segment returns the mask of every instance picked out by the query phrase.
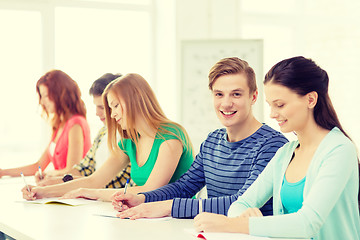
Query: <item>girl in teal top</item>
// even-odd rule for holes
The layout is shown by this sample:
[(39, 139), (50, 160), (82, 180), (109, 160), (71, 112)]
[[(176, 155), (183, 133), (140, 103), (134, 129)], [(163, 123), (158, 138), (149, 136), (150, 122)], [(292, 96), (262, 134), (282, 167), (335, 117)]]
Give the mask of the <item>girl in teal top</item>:
[[(264, 81), (266, 99), (271, 108), (271, 117), (278, 121), (281, 131), (286, 132), (295, 132), (298, 140), (286, 144), (278, 150), (276, 154), (257, 179), (237, 201), (232, 204), (228, 212), (228, 217), (207, 213), (202, 213), (196, 217), (194, 223), (197, 230), (202, 231), (218, 231), (246, 233), (258, 236), (289, 238), (307, 238), (324, 240), (351, 239), (360, 239), (359, 195), (359, 163), (355, 146), (342, 128), (328, 94), (328, 76), (326, 72), (309, 59), (302, 57), (295, 57), (278, 62), (267, 74)], [(284, 194), (284, 178), (290, 184), (299, 183), (304, 179), (304, 187), (298, 189), (292, 202)], [(273, 197), (273, 210), (274, 216), (263, 217), (259, 209), (270, 197)], [(292, 209), (287, 213), (287, 206)]]
[[(131, 175), (134, 182), (139, 186), (128, 188), (128, 191), (135, 193), (152, 190), (167, 184), (171, 181), (177, 180), (183, 173), (187, 171), (193, 161), (192, 145), (184, 128), (180, 125), (167, 119), (160, 106), (151, 88), (144, 78), (137, 74), (128, 74), (123, 77), (117, 79), (108, 85), (103, 94), (103, 99), (105, 107), (108, 130), (108, 144), (112, 152), (117, 152), (120, 157), (119, 161), (132, 164)], [(117, 131), (120, 135), (120, 142), (117, 138)]]

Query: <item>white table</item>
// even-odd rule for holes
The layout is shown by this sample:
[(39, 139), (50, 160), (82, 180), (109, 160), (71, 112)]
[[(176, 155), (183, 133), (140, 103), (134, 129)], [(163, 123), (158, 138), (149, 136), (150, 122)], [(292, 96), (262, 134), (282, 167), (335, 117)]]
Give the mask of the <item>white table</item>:
[(22, 196), (20, 190), (24, 185), (21, 178), (13, 179), (0, 179), (0, 190), (1, 194), (0, 205), (0, 231), (16, 239), (56, 240), (61, 239), (117, 239), (121, 238), (132, 239), (195, 239), (183, 230), (186, 228), (192, 228), (192, 220), (186, 219), (173, 219), (165, 221), (144, 221), (146, 220), (135, 221), (104, 217), (93, 215), (101, 209), (107, 211), (112, 209), (111, 203), (107, 202), (96, 202), (92, 204), (80, 206), (70, 206), (47, 204), (35, 204), (16, 202), (14, 201), (18, 200), (22, 201)]
[[(183, 230), (193, 228), (193, 219), (173, 219), (165, 221), (145, 220), (125, 220), (114, 218), (97, 216), (93, 213), (98, 213), (102, 210), (107, 212), (113, 209), (111, 203), (97, 201), (92, 204), (79, 206), (70, 206), (47, 204), (34, 204), (19, 202), (23, 200), (20, 190), (24, 185), (22, 178), (8, 178), (4, 179), (0, 179), (0, 231), (18, 240), (55, 240), (74, 239), (78, 240), (83, 239), (124, 239), (135, 240), (139, 239), (144, 240), (150, 239), (163, 240), (178, 240), (197, 239)], [(28, 183), (33, 183), (33, 177), (26, 177)]]

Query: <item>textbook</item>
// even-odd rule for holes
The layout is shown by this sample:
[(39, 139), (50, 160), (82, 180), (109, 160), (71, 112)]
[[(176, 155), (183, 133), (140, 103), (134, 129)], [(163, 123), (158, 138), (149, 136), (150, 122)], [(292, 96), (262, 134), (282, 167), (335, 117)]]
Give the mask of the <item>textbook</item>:
[(42, 199), (38, 199), (29, 201), (26, 200), (22, 201), (18, 201), (23, 203), (38, 204), (55, 204), (72, 206), (76, 206), (85, 205), (97, 202), (96, 200), (91, 200), (82, 198), (70, 199), (51, 198), (46, 198)]

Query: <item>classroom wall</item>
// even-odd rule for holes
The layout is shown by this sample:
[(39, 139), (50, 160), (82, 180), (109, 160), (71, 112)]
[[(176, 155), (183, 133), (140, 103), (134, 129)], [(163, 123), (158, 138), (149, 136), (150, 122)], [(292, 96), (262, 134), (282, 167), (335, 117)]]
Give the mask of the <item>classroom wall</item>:
[[(177, 74), (176, 78), (179, 86), (178, 89), (181, 89), (181, 82), (186, 80), (182, 71), (181, 58), (181, 49), (182, 41), (191, 40), (199, 40), (234, 39), (238, 39), (241, 37), (240, 32), (240, 19), (238, 14), (239, 10), (238, 10), (240, 1), (234, 0), (228, 0), (224, 1), (220, 0), (204, 0), (196, 1), (187, 0), (183, 1), (176, 1), (176, 33), (177, 55)], [(209, 132), (215, 130), (209, 127), (215, 124), (208, 124), (208, 131), (193, 131), (189, 132), (195, 148), (197, 152), (201, 143), (206, 137)], [(203, 79), (198, 80), (204, 82), (203, 89), (208, 89), (207, 82), (207, 72), (204, 72)], [(177, 104), (178, 115), (181, 115), (181, 102)], [(179, 101), (181, 101), (181, 92), (177, 92)], [(203, 104), (212, 105), (212, 102), (203, 102)], [(216, 115), (207, 114), (204, 116), (212, 116), (216, 119)], [(208, 71), (216, 61), (208, 66)], [(203, 118), (204, 126), (208, 120)], [(190, 126), (189, 129), (194, 130)]]
[[(176, 42), (176, 52), (171, 51), (166, 55), (175, 60), (174, 64), (168, 63), (172, 70), (166, 74), (166, 78), (158, 76), (157, 92), (162, 92), (161, 100), (165, 110), (172, 119), (181, 120), (180, 110), (181, 69), (181, 40), (210, 39), (264, 39), (264, 63), (263, 70), (264, 74), (277, 62), (285, 58), (302, 55), (313, 59), (328, 72), (330, 79), (329, 93), (340, 119), (344, 127), (358, 146), (360, 146), (360, 126), (358, 122), (360, 112), (354, 107), (360, 105), (360, 98), (358, 92), (360, 85), (357, 80), (360, 70), (357, 63), (360, 56), (360, 49), (358, 44), (360, 40), (360, 18), (358, 14), (360, 7), (360, 2), (356, 0), (341, 1), (335, 0), (326, 1), (322, 0), (318, 1), (304, 0), (305, 1), (287, 0), (264, 1), (260, 0), (247, 1), (229, 0), (183, 0), (174, 2), (167, 14), (173, 14), (170, 22), (175, 24), (170, 33)], [(269, 111), (267, 104), (263, 102), (264, 108), (264, 121), (278, 130), (277, 123), (269, 118)], [(288, 138), (292, 139), (296, 137), (292, 134), (287, 134)], [(166, 82), (171, 82), (170, 88), (166, 86)], [(257, 76), (262, 82), (263, 76)], [(175, 64), (176, 73), (172, 72)], [(176, 79), (175, 84), (171, 79)]]
[[(4, 106), (8, 117), (0, 119), (0, 126), (8, 126), (16, 122), (16, 131), (8, 127), (0, 127), (0, 135), (11, 136), (0, 141), (1, 152), (12, 152), (32, 151), (33, 156), (27, 153), (26, 158), (33, 159), (39, 155), (48, 140), (48, 127), (40, 120), (36, 94), (33, 87), (36, 81), (42, 73), (52, 67), (64, 69), (80, 83), (88, 109), (88, 119), (96, 123), (100, 122), (94, 115), (91, 98), (87, 93), (90, 82), (104, 72), (139, 72), (144, 75), (154, 89), (165, 112), (170, 119), (181, 122), (181, 88), (183, 79), (181, 73), (181, 43), (185, 40), (244, 39), (263, 39), (263, 74), (275, 63), (285, 58), (300, 55), (312, 58), (327, 71), (330, 77), (330, 95), (343, 125), (358, 146), (360, 146), (360, 126), (358, 122), (360, 114), (356, 107), (360, 104), (359, 85), (360, 33), (360, 0), (341, 0), (275, 0), (271, 1), (259, 0), (244, 1), (240, 0), (149, 0), (144, 6), (136, 7), (130, 4), (120, 4), (115, 1), (100, 1), (54, 0), (50, 1), (26, 0), (1, 0), (0, 4), (1, 18), (5, 20), (0, 23), (0, 28), (4, 34), (0, 41), (0, 49), (13, 53), (0, 58), (3, 76), (2, 81), (6, 89), (16, 88), (18, 79), (29, 79), (23, 83), (23, 89), (32, 89), (31, 96), (22, 108), (22, 114), (27, 116), (26, 124), (18, 117), (19, 106), (23, 106), (19, 98), (11, 99), (13, 103)], [(87, 19), (92, 19), (101, 24), (88, 24), (85, 31), (84, 27), (75, 27), (74, 23), (69, 24), (75, 33), (87, 38), (88, 47), (79, 40), (75, 51), (69, 50), (61, 38), (49, 35), (53, 31), (51, 23), (46, 17), (54, 13), (49, 10), (48, 5), (56, 4), (65, 7), (73, 7), (86, 13)], [(135, 31), (140, 27), (133, 27), (134, 32), (123, 34), (125, 27), (131, 25), (121, 20), (118, 25), (113, 19), (122, 14), (116, 13), (125, 9), (130, 10), (138, 9), (138, 13), (146, 13), (145, 20), (139, 21), (136, 26), (146, 26), (148, 38)], [(41, 135), (37, 151), (33, 151), (35, 147), (28, 144), (21, 144), (22, 150), (18, 151), (17, 139), (27, 133), (30, 139), (36, 135)], [(263, 106), (264, 112), (262, 120), (277, 129), (277, 123), (270, 119), (267, 104), (259, 101)], [(124, 52), (134, 41), (147, 39), (132, 51), (132, 57), (124, 56)], [(97, 46), (98, 42), (92, 35), (96, 31), (100, 40), (110, 32), (107, 44)], [(90, 17), (93, 12), (107, 13), (105, 17), (98, 19)], [(64, 30), (64, 34), (55, 34), (66, 36), (67, 23), (62, 23), (56, 27)], [(77, 24), (86, 21), (83, 13)], [(148, 52), (143, 51), (146, 42), (150, 48)], [(26, 19), (24, 23), (17, 21), (20, 17)], [(7, 102), (9, 98), (3, 97), (2, 102)], [(287, 134), (290, 139), (294, 138), (294, 134)], [(27, 128), (30, 121), (33, 129)], [(264, 76), (257, 76), (260, 82)], [(206, 139), (202, 134), (198, 139)], [(9, 159), (0, 154), (1, 159)], [(15, 11), (2, 11), (15, 8)], [(88, 58), (89, 53), (96, 57)], [(196, 150), (200, 143), (195, 142)]]

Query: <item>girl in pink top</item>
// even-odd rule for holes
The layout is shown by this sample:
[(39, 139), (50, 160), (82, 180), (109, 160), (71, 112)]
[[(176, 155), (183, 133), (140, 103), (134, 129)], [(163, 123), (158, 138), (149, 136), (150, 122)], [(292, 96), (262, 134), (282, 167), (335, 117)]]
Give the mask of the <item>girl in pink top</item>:
[(88, 124), (86, 120), (86, 110), (85, 105), (81, 98), (81, 92), (76, 82), (69, 76), (65, 73), (59, 70), (53, 70), (48, 72), (37, 81), (36, 90), (39, 96), (39, 102), (43, 109), (43, 113), (50, 122), (52, 129), (52, 136), (49, 144), (38, 161), (32, 164), (26, 166), (10, 169), (0, 169), (0, 177), (5, 176), (20, 176), (21, 171), (25, 175), (34, 175), (40, 167), (44, 169), (52, 162), (55, 170), (46, 173), (50, 175), (61, 175), (72, 169), (73, 165), (78, 164), (88, 151), (91, 145), (90, 132)]
[[(88, 124), (84, 116), (78, 115), (73, 115), (70, 119), (66, 121), (63, 130), (58, 139), (53, 153), (52, 155), (49, 149), (49, 157), (54, 166), (55, 170), (65, 169), (67, 167), (67, 163), (69, 140), (70, 131), (74, 126), (79, 125), (81, 128), (83, 135), (83, 143), (84, 141), (81, 159), (85, 156), (91, 146), (90, 137), (90, 133)], [(52, 144), (59, 130), (55, 130), (57, 131), (53, 135), (51, 140), (52, 140), (50, 144)], [(68, 168), (71, 169), (74, 164)]]

